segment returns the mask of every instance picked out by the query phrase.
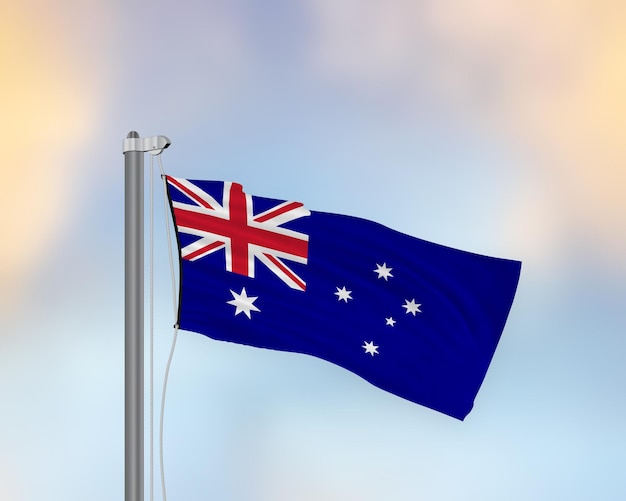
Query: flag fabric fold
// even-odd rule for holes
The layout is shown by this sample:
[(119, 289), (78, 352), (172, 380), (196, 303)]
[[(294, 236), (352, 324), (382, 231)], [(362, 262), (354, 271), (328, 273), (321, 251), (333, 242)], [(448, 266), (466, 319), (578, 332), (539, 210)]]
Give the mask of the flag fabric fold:
[(168, 195), (176, 229), (180, 261), (180, 298), (178, 316), (179, 327), (216, 339), (271, 349), (308, 354), (344, 367), (381, 389), (461, 420), (470, 412), (507, 320), (519, 279), (521, 263), (457, 250), (409, 236), (366, 219), (308, 210), (300, 203), (247, 195), (238, 183), (188, 180), (166, 176)]

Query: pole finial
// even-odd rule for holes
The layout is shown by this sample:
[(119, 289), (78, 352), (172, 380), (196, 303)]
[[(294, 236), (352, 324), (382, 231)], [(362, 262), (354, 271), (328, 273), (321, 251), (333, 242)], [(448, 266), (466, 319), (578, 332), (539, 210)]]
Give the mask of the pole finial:
[(131, 131), (123, 142), (123, 153), (134, 151), (136, 152), (149, 153), (153, 155), (158, 155), (172, 143), (166, 136), (154, 136), (143, 138), (142, 139), (136, 131)]

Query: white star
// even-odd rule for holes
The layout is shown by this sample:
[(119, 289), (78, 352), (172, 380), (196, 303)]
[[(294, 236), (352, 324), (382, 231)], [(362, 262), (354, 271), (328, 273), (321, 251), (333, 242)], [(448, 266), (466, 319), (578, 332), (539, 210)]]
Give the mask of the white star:
[(388, 317), (390, 318), (385, 318), (386, 322), (386, 326), (387, 325), (394, 327), (396, 320), (393, 319), (393, 317)]
[(389, 277), (393, 277), (394, 276), (390, 273), (393, 268), (387, 268), (386, 263), (381, 264), (383, 265), (376, 264), (377, 268), (377, 269), (373, 271), (378, 274), (378, 278), (384, 278), (386, 282), (387, 281)]
[(342, 300), (346, 302), (347, 303), (349, 299), (354, 299), (350, 296), (352, 291), (346, 290), (345, 286), (341, 287), (343, 288), (336, 287), (337, 291), (337, 292), (333, 293), (338, 296), (338, 301)]
[(405, 299), (406, 304), (402, 306), (402, 307), (406, 309), (406, 314), (412, 313), (414, 317), (417, 313), (422, 313), (420, 309), (421, 304), (416, 304), (414, 298), (410, 301)]
[(374, 356), (375, 354), (379, 354), (377, 350), (378, 350), (379, 346), (374, 345), (373, 341), (369, 342), (367, 342), (361, 347), (365, 349), (365, 352), (371, 354), (371, 356)]
[(241, 293), (239, 294), (231, 290), (230, 291), (234, 299), (230, 301), (227, 301), (227, 303), (236, 307), (235, 316), (242, 312), (249, 318), (251, 318), (251, 311), (255, 311), (260, 312), (260, 309), (253, 305), (254, 301), (259, 297), (251, 297), (247, 296), (247, 292), (244, 286)]

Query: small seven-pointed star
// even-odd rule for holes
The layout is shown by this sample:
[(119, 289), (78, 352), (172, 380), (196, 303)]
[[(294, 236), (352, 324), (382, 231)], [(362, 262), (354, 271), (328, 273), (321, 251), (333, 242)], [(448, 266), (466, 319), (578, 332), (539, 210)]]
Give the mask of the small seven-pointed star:
[(337, 292), (333, 293), (338, 296), (338, 300), (342, 300), (346, 302), (347, 303), (349, 299), (354, 299), (350, 296), (352, 291), (346, 290), (345, 286), (341, 287), (343, 288), (336, 287), (337, 291)]
[(414, 298), (410, 301), (405, 299), (406, 304), (402, 306), (402, 307), (406, 309), (406, 314), (412, 313), (414, 317), (417, 313), (422, 313), (420, 309), (421, 304), (416, 304)]
[(378, 278), (384, 278), (386, 282), (390, 277), (393, 278), (393, 276), (391, 273), (392, 268), (388, 268), (384, 262), (382, 265), (376, 264), (377, 268), (377, 269), (373, 270), (374, 272), (378, 274)]
[(375, 354), (379, 354), (378, 351), (379, 346), (375, 345), (373, 341), (369, 342), (365, 342), (365, 344), (361, 347), (365, 349), (365, 352), (371, 354), (371, 356), (374, 356)]

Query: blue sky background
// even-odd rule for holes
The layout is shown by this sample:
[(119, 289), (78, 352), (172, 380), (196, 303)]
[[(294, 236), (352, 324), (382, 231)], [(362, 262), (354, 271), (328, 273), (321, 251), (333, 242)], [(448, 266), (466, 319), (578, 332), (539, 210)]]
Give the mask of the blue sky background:
[[(311, 209), (365, 217), (427, 240), (469, 251), (523, 261), (522, 277), (509, 321), (472, 413), (463, 423), (382, 392), (346, 371), (314, 358), (216, 342), (196, 334), (181, 332), (172, 368), (166, 411), (165, 456), (169, 499), (202, 500), (486, 500), (623, 499), (626, 495), (625, 363), (626, 347), (626, 11), (622, 2), (582, 0), (575, 2), (357, 0), (120, 2), (34, 0), (1, 7), (0, 150), (3, 154), (2, 243), (0, 250), (0, 500), (122, 500), (124, 487), (123, 330), (123, 140), (131, 129), (145, 136), (164, 134), (173, 141), (162, 159), (168, 173), (182, 177), (240, 181), (249, 193), (304, 202)], [(156, 203), (156, 388), (159, 395), (173, 320), (161, 193)]]

